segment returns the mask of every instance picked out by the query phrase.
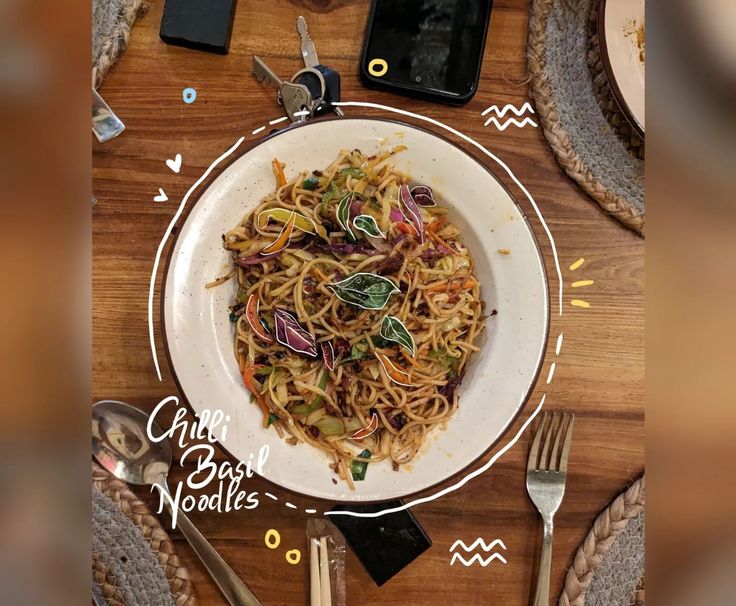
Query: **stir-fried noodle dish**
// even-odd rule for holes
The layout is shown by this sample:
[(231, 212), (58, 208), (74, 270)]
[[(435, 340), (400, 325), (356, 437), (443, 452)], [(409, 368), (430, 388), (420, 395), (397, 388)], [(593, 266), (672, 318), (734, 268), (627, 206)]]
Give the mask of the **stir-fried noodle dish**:
[(357, 150), (341, 152), (331, 166), (287, 180), (283, 163), (273, 160), (276, 188), (223, 237), (225, 249), (232, 252), (233, 271), (208, 285), (213, 286), (237, 277), (237, 299), (230, 308), (230, 318), (235, 324), (235, 352), (244, 383), (262, 412), (264, 425), (291, 443), (305, 442), (329, 454), (333, 471), (354, 488), (354, 482), (364, 479), (368, 465), (387, 459), (395, 470), (414, 459), (431, 430), (448, 422), (458, 406), (457, 391), (484, 327), (483, 303), (472, 257), (460, 240), (461, 230), (447, 220), (447, 209), (436, 203), (431, 188), (414, 182), (391, 166), (391, 157), (405, 148), (400, 146), (369, 157)]

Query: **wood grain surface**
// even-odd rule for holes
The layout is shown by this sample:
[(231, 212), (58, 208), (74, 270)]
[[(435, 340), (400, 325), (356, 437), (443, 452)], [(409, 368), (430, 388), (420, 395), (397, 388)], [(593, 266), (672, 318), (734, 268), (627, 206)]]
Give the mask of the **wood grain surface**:
[[(535, 394), (509, 433), (516, 432), (545, 391), (547, 411), (566, 410), (577, 414), (566, 496), (556, 521), (551, 595), (557, 597), (571, 558), (598, 512), (644, 469), (644, 241), (608, 217), (558, 168), (539, 128), (486, 128), (481, 113), (488, 105), (521, 104), (527, 100), (525, 53), (528, 6), (524, 0), (497, 0), (494, 4), (478, 92), (465, 107), (454, 108), (367, 90), (358, 82), (358, 59), (370, 3), (351, 0), (329, 1), (241, 0), (236, 11), (230, 55), (219, 56), (166, 45), (157, 37), (163, 2), (152, 0), (149, 12), (135, 24), (128, 48), (99, 90), (128, 127), (120, 137), (103, 145), (94, 143), (93, 190), (99, 201), (93, 210), (93, 260), (94, 397), (122, 399), (151, 410), (161, 398), (177, 393), (165, 356), (161, 358), (164, 381), (157, 381), (149, 349), (146, 312), (148, 285), (156, 248), (183, 195), (216, 157), (243, 135), (253, 142), (252, 130), (282, 115), (273, 94), (250, 76), (251, 55), (258, 54), (283, 77), (302, 67), (294, 20), (304, 13), (322, 62), (342, 72), (343, 100), (375, 101), (427, 115), (465, 132), (496, 153), (526, 185), (541, 209), (557, 244), (565, 289), (562, 317), (553, 298), (550, 346)], [(432, 548), (381, 588), (376, 587), (352, 553), (348, 557), (348, 603), (364, 605), (528, 604), (533, 590), (541, 532), (540, 520), (525, 492), (524, 469), (529, 436), (525, 435), (492, 469), (449, 496), (413, 509), (434, 543)], [(191, 513), (192, 520), (266, 605), (308, 603), (308, 558), (296, 567), (285, 563), (285, 549), (305, 547), (305, 514), (266, 499), (256, 511)], [(495, 562), (486, 567), (449, 566), (449, 548), (458, 537), (469, 543), (479, 537), (504, 540), (508, 565)], [(200, 603), (208, 606), (226, 603), (184, 540), (175, 532), (178, 551), (193, 575)], [(558, 284), (552, 255), (543, 228), (517, 186), (500, 174), (526, 212), (541, 244), (554, 295)], [(249, 485), (252, 490), (277, 492), (302, 508), (325, 505), (279, 490), (256, 478)], [(264, 534), (269, 527), (280, 530), (283, 548), (271, 551), (264, 546)], [(164, 162), (179, 152), (184, 157), (180, 174), (173, 173)], [(181, 101), (184, 87), (196, 87), (197, 100), (189, 106)], [(565, 341), (559, 358), (554, 356), (555, 337), (563, 331)], [(571, 289), (572, 280), (594, 279), (592, 286)], [(168, 203), (153, 202), (160, 186), (168, 193)], [(588, 310), (571, 306), (572, 297), (590, 302)], [(551, 361), (557, 361), (553, 383), (545, 384)], [(586, 263), (574, 273), (568, 267), (580, 256)], [(188, 471), (179, 469), (171, 479), (182, 479)], [(157, 326), (158, 349), (163, 352), (161, 336)], [(145, 490), (137, 493), (153, 505)]]

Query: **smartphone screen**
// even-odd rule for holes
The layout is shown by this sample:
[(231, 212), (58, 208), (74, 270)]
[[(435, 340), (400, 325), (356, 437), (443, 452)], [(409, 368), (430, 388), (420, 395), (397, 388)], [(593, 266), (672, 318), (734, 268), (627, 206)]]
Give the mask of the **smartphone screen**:
[(492, 0), (374, 0), (363, 51), (361, 74), (365, 83), (370, 86), (401, 89), (402, 92), (452, 103), (462, 103), (468, 101), (476, 91)]

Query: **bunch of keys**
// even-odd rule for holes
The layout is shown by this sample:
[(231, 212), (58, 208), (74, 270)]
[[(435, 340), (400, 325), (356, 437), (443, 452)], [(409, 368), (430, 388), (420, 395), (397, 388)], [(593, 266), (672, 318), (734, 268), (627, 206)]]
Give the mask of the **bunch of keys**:
[(278, 91), (278, 101), (284, 108), (291, 122), (297, 122), (332, 111), (341, 116), (344, 112), (331, 104), (340, 99), (340, 77), (338, 72), (320, 64), (318, 58), (314, 43), (309, 36), (305, 19), (300, 16), (297, 21), (297, 29), (301, 38), (301, 53), (306, 66), (294, 75), (290, 81), (283, 81), (258, 57), (253, 57), (253, 73), (258, 80), (276, 87)]

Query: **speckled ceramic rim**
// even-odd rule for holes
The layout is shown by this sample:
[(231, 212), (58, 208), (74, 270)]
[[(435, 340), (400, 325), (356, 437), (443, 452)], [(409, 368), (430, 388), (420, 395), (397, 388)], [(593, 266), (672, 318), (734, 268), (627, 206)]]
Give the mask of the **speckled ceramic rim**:
[(610, 60), (605, 33), (605, 12), (607, 0), (598, 0), (597, 30), (600, 49), (600, 54), (606, 76), (616, 101), (628, 121), (642, 139), (645, 139), (645, 132), (638, 120), (634, 117), (633, 113), (626, 101), (616, 79)]
[[(467, 472), (481, 461), (503, 438), (508, 430), (516, 421), (526, 406), (533, 393), (546, 357), (549, 341), (550, 319), (549, 284), (547, 270), (538, 240), (523, 209), (509, 189), (485, 163), (450, 139), (423, 127), (399, 120), (360, 115), (347, 117), (326, 117), (302, 123), (295, 123), (270, 134), (258, 140), (211, 174), (194, 201), (183, 213), (169, 247), (161, 285), (159, 304), (162, 337), (166, 354), (174, 381), (187, 407), (194, 416), (196, 413), (190, 404), (177, 375), (171, 356), (167, 334), (164, 304), (166, 286), (172, 258), (182, 228), (206, 191), (215, 180), (235, 162), (259, 145), (295, 128), (305, 128), (321, 122), (335, 120), (363, 120), (394, 123), (399, 126), (415, 129), (436, 137), (455, 147), (487, 171), (490, 175), (505, 191), (517, 207), (532, 238), (540, 263), (546, 297), (544, 301), (545, 313), (545, 321), (543, 345), (530, 385), (515, 413), (501, 430), (497, 439), (489, 444), (483, 452), (463, 468), (425, 488), (402, 495), (378, 499), (356, 501), (327, 498), (299, 492), (283, 486), (264, 476), (260, 475), (265, 481), (281, 490), (307, 498), (327, 503), (365, 505), (405, 499), (433, 491), (443, 484), (448, 483)], [(232, 458), (238, 460), (223, 444), (218, 442), (218, 446)]]

